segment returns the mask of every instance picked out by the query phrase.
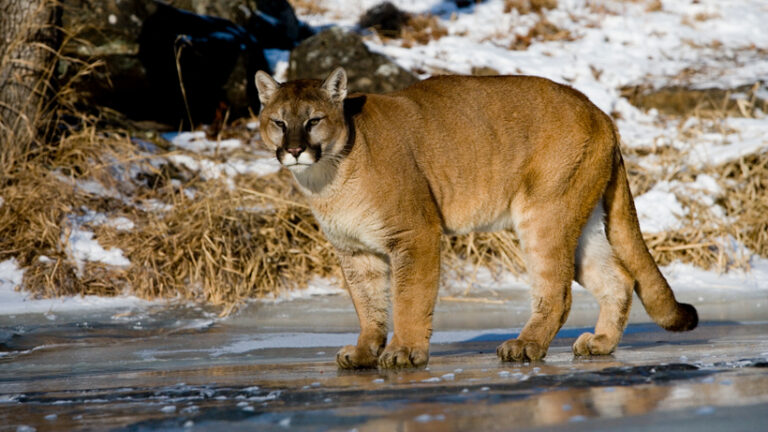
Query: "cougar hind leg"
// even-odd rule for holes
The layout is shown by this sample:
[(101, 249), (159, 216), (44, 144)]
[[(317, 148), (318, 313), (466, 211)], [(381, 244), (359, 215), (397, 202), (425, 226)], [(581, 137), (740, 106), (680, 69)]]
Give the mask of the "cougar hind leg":
[(587, 224), (581, 234), (576, 252), (576, 267), (575, 280), (593, 294), (599, 303), (600, 311), (594, 334), (588, 332), (580, 335), (573, 346), (574, 355), (606, 355), (612, 353), (618, 344), (627, 323), (632, 299), (634, 280), (615, 256), (605, 234), (603, 202), (599, 202), (593, 211)]
[(532, 315), (516, 339), (507, 340), (497, 348), (497, 355), (504, 361), (536, 361), (544, 357), (552, 340), (567, 318), (571, 304), (571, 284), (574, 277), (574, 254), (578, 237), (568, 234), (579, 229), (577, 218), (561, 214), (547, 214), (545, 210), (535, 208), (528, 213), (531, 217), (523, 218), (516, 228), (524, 253), (531, 285)]

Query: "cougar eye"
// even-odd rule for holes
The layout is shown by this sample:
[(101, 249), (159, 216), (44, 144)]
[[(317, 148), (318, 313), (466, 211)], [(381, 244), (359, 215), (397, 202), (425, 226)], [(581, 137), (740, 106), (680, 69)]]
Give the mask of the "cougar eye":
[(286, 129), (286, 125), (284, 121), (279, 120), (275, 119), (271, 119), (272, 122), (277, 126), (284, 132)]
[(315, 118), (311, 118), (311, 119), (307, 121), (306, 126), (305, 126), (307, 130), (309, 130), (313, 127), (317, 125), (322, 119), (323, 121), (323, 117), (317, 117)]

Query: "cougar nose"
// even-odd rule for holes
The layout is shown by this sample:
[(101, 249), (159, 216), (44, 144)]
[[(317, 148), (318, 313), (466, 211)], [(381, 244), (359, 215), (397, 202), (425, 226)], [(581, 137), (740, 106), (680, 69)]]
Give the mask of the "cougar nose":
[(293, 148), (286, 148), (285, 150), (288, 152), (296, 158), (300, 155), (299, 154), (305, 149), (299, 147), (295, 147)]

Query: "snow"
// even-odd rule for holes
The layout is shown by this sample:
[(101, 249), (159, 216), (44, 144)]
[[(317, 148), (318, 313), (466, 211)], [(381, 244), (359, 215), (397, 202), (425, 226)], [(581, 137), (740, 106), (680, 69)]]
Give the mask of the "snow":
[(642, 232), (657, 233), (677, 229), (683, 227), (680, 218), (686, 214), (675, 194), (670, 191), (670, 186), (669, 182), (659, 182), (648, 192), (635, 198), (635, 204)]
[(676, 262), (662, 268), (662, 271), (675, 292), (697, 292), (716, 291), (739, 292), (764, 292), (768, 295), (768, 259), (753, 257), (750, 262), (750, 271), (732, 270), (727, 273), (720, 274), (702, 269), (686, 263)]
[(85, 214), (81, 216), (70, 215), (67, 219), (69, 230), (62, 230), (62, 244), (66, 245), (66, 251), (69, 257), (76, 263), (78, 270), (82, 272), (85, 261), (100, 262), (111, 266), (124, 267), (130, 266), (130, 262), (119, 248), (104, 249), (94, 237), (94, 233), (84, 228), (85, 224), (97, 225), (106, 224), (114, 227), (119, 230), (129, 230), (133, 228), (133, 222), (124, 217), (109, 219), (103, 214), (94, 212), (85, 208)]
[(280, 292), (271, 297), (264, 298), (259, 300), (260, 302), (277, 303), (303, 298), (343, 294), (346, 291), (341, 287), (341, 283), (335, 278), (321, 278), (317, 277), (309, 281), (305, 289), (294, 289)]
[(3, 293), (7, 293), (14, 289), (22, 283), (24, 272), (21, 268), (18, 267), (18, 263), (15, 258), (13, 258), (0, 262), (0, 299), (1, 299), (6, 301), (0, 301), (0, 305), (6, 304), (8, 299)]
[(70, 231), (67, 242), (69, 254), (76, 260), (80, 269), (84, 261), (93, 261), (115, 266), (130, 266), (130, 261), (124, 257), (122, 251), (116, 248), (104, 249), (97, 241), (93, 239), (95, 233), (78, 228), (74, 228)]
[(719, 125), (723, 130), (733, 131), (724, 135), (713, 133), (700, 135), (691, 153), (692, 162), (695, 166), (712, 165), (718, 165), (738, 159), (743, 156), (757, 152), (768, 147), (768, 121), (764, 118), (757, 119), (749, 118), (727, 118)]
[(166, 158), (173, 163), (199, 173), (204, 180), (223, 179), (231, 184), (231, 178), (237, 175), (265, 176), (278, 172), (281, 166), (271, 153), (260, 151), (251, 151), (247, 152), (254, 158), (246, 159), (239, 157), (225, 157), (224, 163), (207, 157), (213, 156), (220, 152), (230, 152), (234, 150), (243, 148), (243, 142), (238, 139), (212, 140), (208, 139), (205, 132), (199, 131), (191, 132), (169, 133), (162, 134), (163, 138), (175, 146), (186, 151), (172, 154)]
[(18, 262), (12, 257), (11, 259), (0, 262), (0, 315), (43, 314), (50, 316), (54, 313), (61, 312), (86, 311), (110, 309), (120, 309), (145, 308), (154, 303), (131, 296), (105, 297), (93, 296), (82, 296), (62, 297), (51, 299), (35, 299), (28, 293), (16, 291), (17, 287), (22, 283), (24, 271), (18, 267)]
[(192, 171), (200, 172), (201, 177), (206, 180), (222, 178), (228, 178), (238, 175), (248, 175), (263, 176), (275, 173), (281, 168), (280, 163), (273, 157), (251, 160), (247, 160), (236, 158), (230, 159), (225, 162), (216, 162), (209, 159), (199, 158), (189, 155), (176, 154), (169, 156), (169, 160)]
[(162, 134), (163, 137), (175, 146), (192, 152), (201, 153), (235, 149), (242, 146), (242, 142), (237, 139), (215, 140), (209, 140), (206, 136), (205, 132), (201, 131), (190, 131), (192, 132), (169, 133)]

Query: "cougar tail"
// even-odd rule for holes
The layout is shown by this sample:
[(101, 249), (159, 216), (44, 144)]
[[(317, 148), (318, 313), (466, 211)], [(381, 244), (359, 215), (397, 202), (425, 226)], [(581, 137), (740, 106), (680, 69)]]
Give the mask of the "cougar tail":
[(669, 285), (657, 266), (644, 241), (641, 232), (622, 157), (617, 143), (615, 148), (612, 175), (607, 185), (604, 200), (606, 219), (606, 231), (609, 242), (615, 254), (636, 281), (635, 290), (649, 316), (661, 327), (670, 331), (686, 331), (694, 329), (698, 323), (698, 313), (692, 305), (677, 302)]

